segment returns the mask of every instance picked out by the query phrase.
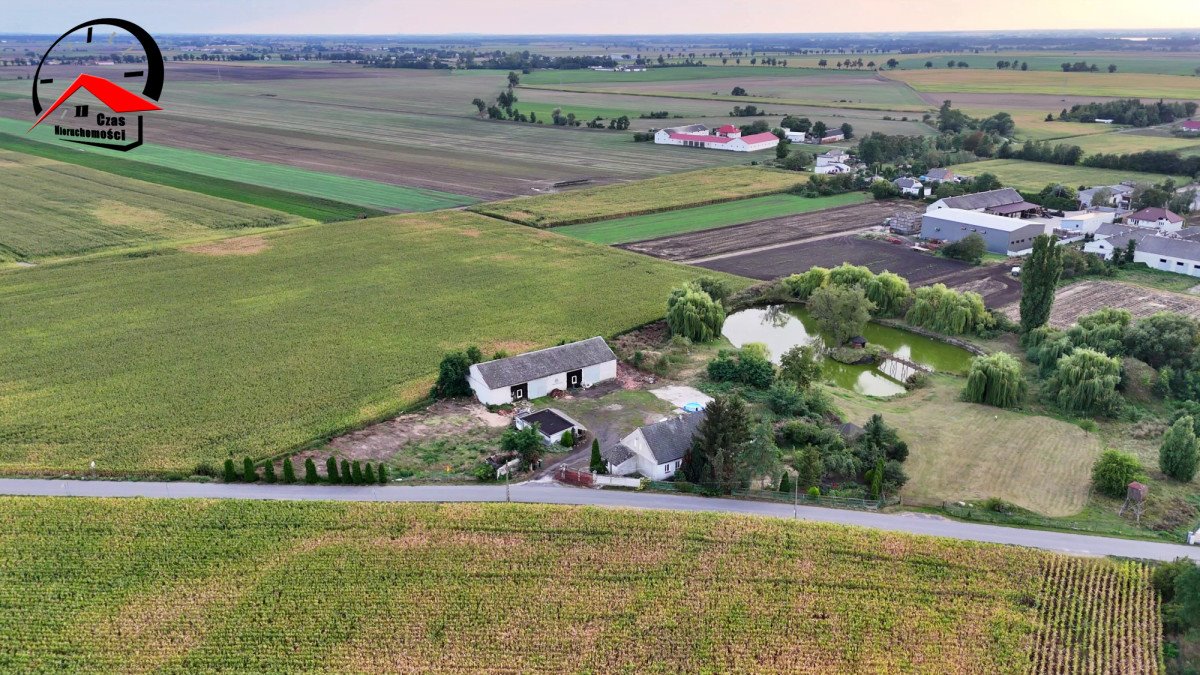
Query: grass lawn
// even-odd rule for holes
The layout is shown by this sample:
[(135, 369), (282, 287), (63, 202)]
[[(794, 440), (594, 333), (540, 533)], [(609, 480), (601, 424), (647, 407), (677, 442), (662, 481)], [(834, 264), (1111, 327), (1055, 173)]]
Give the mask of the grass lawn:
[(1072, 424), (1050, 418), (963, 402), (958, 399), (966, 379), (940, 375), (931, 378), (930, 385), (898, 399), (883, 401), (862, 397), (841, 389), (829, 390), (850, 421), (860, 425), (876, 412), (897, 427), (912, 451), (904, 466), (910, 478), (901, 495), (923, 504), (997, 497), (1044, 515), (1060, 517), (1076, 514), (1088, 504), (1091, 465), (1103, 448), (1099, 438)]
[(0, 221), (0, 261), (31, 260), (162, 241), (209, 237), (222, 231), (252, 229), (312, 222), (288, 214), (141, 181), (62, 162), (0, 149), (0, 203), (4, 204), (5, 216)]
[(697, 270), (459, 211), (371, 219), (268, 233), (254, 255), (212, 255), (166, 249), (149, 256), (108, 258), (0, 273), (0, 465), (0, 473), (85, 472), (93, 458), (102, 474), (190, 471), (202, 461), (218, 465), (230, 454), (265, 458), (393, 414), (425, 396), (444, 352), (477, 343), (488, 354), (502, 347), (514, 352), (597, 335), (609, 336), (662, 316), (670, 289), (698, 275)]
[(1096, 134), (1078, 138), (1063, 138), (1060, 142), (1080, 146), (1086, 154), (1109, 153), (1121, 154), (1145, 151), (1176, 151), (1186, 154), (1193, 154), (1200, 149), (1200, 138), (1179, 138), (1167, 135), (1132, 132), (1116, 132), (1112, 133)]
[[(135, 160), (139, 162), (226, 180), (232, 179), (247, 184), (300, 193), (318, 198), (344, 202), (374, 209), (409, 211), (423, 211), (467, 205), (477, 200), (470, 197), (443, 192), (400, 186), (241, 158), (152, 144), (137, 148)], [(29, 126), (25, 122), (0, 117), (0, 133), (23, 135)], [(52, 129), (40, 126), (31, 136), (38, 140), (54, 142)], [(118, 157), (124, 156), (117, 151), (79, 146), (82, 152)]]
[(362, 216), (383, 215), (383, 211), (328, 199), (321, 199), (289, 191), (270, 188), (143, 163), (111, 155), (81, 151), (65, 143), (43, 143), (0, 132), (0, 150), (15, 151), (34, 156), (66, 162), (116, 175), (270, 209), (323, 222), (349, 220)]
[(773, 518), (513, 504), (406, 504), (244, 501), (0, 498), (2, 631), (7, 640), (0, 665), (7, 672), (78, 671), (469, 672), (501, 665), (521, 672), (747, 672), (785, 664), (808, 664), (814, 672), (1158, 672), (1162, 668), (1158, 604), (1147, 567), (1137, 563), (1061, 556), (1032, 550)]
[(554, 227), (652, 213), (783, 192), (807, 180), (808, 174), (746, 166), (732, 166), (668, 175), (634, 182), (475, 205), (471, 210), (490, 216), (537, 227)]
[(927, 92), (1016, 94), (1042, 94), (1068, 96), (1104, 96), (1126, 98), (1151, 98), (1200, 99), (1200, 78), (1175, 75), (1160, 75), (1137, 73), (1065, 73), (1061, 72), (966, 69), (923, 69), (887, 72), (887, 77), (908, 83), (918, 91)]
[(868, 194), (856, 192), (828, 197), (809, 198), (788, 194), (770, 195), (698, 207), (632, 217), (566, 226), (555, 231), (595, 243), (617, 244), (713, 228), (861, 203), (871, 199)]
[[(1132, 180), (1151, 183), (1161, 182), (1168, 177), (1164, 175), (1077, 166), (1069, 166), (1012, 159), (1004, 160), (997, 159), (959, 165), (956, 170), (973, 175), (989, 172), (997, 176), (1004, 185), (1026, 190), (1037, 191), (1052, 183), (1060, 183), (1075, 188), (1084, 185), (1111, 185), (1126, 180)], [(1175, 177), (1181, 184), (1187, 181), (1181, 177)]]

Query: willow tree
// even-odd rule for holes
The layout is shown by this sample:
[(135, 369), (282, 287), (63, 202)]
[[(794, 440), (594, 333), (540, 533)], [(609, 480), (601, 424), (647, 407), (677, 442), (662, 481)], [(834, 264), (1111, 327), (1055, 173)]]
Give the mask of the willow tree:
[(1063, 410), (1074, 413), (1090, 415), (1111, 415), (1120, 408), (1120, 398), (1116, 390), (1120, 377), (1121, 366), (1119, 360), (1092, 349), (1077, 349), (1060, 359), (1056, 370), (1049, 381), (1049, 390), (1053, 393), (1058, 404)]
[(1062, 250), (1058, 247), (1054, 238), (1049, 235), (1040, 235), (1034, 238), (1032, 253), (1021, 270), (1022, 295), (1020, 302), (1020, 320), (1022, 332), (1027, 332), (1046, 324), (1049, 320), (1057, 286), (1063, 267)]
[(968, 377), (964, 395), (967, 401), (1005, 408), (1013, 407), (1019, 403), (1027, 385), (1022, 377), (1020, 364), (1007, 353), (998, 352), (990, 355), (978, 357), (973, 360)]
[(907, 280), (896, 274), (886, 271), (874, 276), (867, 283), (864, 288), (866, 295), (876, 306), (876, 315), (881, 316), (897, 316), (902, 312), (912, 296), (912, 291)]
[(717, 338), (720, 334), (726, 315), (722, 304), (697, 287), (689, 284), (673, 292), (668, 301), (667, 323), (672, 334), (682, 336), (698, 343), (707, 343)]
[(927, 328), (944, 334), (960, 334), (979, 331), (988, 327), (992, 320), (980, 295), (970, 291), (961, 293), (947, 288), (943, 283), (917, 289), (912, 306), (906, 315), (906, 321), (916, 326)]
[(829, 271), (829, 283), (833, 285), (845, 287), (859, 286), (865, 288), (875, 276), (866, 266), (856, 266), (845, 262)]
[(798, 301), (806, 301), (814, 291), (829, 284), (830, 270), (815, 265), (806, 272), (789, 276), (783, 282), (792, 298)]
[(1100, 351), (1110, 356), (1120, 356), (1125, 355), (1127, 334), (1132, 319), (1130, 311), (1114, 308), (1105, 308), (1080, 317), (1075, 324), (1066, 333), (1075, 347), (1086, 347)]

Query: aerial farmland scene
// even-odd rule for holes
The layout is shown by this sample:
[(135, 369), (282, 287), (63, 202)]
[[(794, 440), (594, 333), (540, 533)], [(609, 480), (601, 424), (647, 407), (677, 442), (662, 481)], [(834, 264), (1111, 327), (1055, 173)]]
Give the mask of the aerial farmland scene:
[(0, 11), (0, 672), (345, 673), (1200, 673), (1200, 5), (1190, 0), (1013, 2), (990, 8), (943, 0), (914, 5), (857, 0), (820, 8), (793, 2), (580, 4), (444, 2), (434, 6), (292, 0), (90, 3), (62, 0)]

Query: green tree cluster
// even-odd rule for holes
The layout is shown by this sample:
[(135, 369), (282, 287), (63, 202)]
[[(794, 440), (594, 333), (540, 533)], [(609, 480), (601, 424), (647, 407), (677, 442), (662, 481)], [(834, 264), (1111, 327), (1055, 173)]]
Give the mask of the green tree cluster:
[(942, 333), (953, 335), (982, 332), (990, 328), (995, 321), (987, 309), (980, 294), (971, 291), (961, 292), (950, 289), (941, 283), (916, 289), (914, 296), (914, 300), (905, 318), (908, 323)]
[(1135, 455), (1112, 449), (1104, 451), (1094, 464), (1092, 474), (1092, 481), (1098, 491), (1110, 497), (1121, 498), (1126, 495), (1128, 483), (1142, 479), (1143, 471), (1140, 463)]
[(973, 358), (964, 393), (964, 400), (1004, 408), (1011, 408), (1019, 404), (1026, 388), (1026, 383), (1022, 375), (1020, 363), (1008, 354), (1000, 351), (990, 355)]

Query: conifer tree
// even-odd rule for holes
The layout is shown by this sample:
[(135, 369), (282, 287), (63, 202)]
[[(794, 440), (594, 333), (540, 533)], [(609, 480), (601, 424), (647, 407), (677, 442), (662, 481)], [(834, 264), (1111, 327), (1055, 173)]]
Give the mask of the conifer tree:
[(371, 463), (367, 462), (363, 473), (364, 475), (364, 483), (369, 485), (371, 484), (375, 484), (376, 480), (375, 474), (373, 469)]
[(234, 461), (230, 458), (226, 458), (224, 465), (224, 482), (229, 483), (236, 482), (238, 479), (235, 469)]
[(377, 476), (379, 484), (386, 485), (388, 482), (387, 468), (382, 462), (378, 466), (378, 476)]
[(779, 492), (786, 494), (791, 493), (793, 489), (790, 478), (790, 474), (785, 470), (779, 484)]
[(314, 460), (310, 457), (305, 460), (305, 483), (310, 485), (315, 484), (319, 481), (319, 478)]
[(363, 484), (363, 472), (359, 461), (355, 460), (351, 467), (351, 475), (352, 479), (351, 482), (356, 485), (360, 485)]
[(328, 483), (337, 484), (341, 482), (340, 479), (337, 460), (333, 457), (329, 457), (326, 462)]
[(594, 438), (591, 448), (591, 453), (589, 465), (591, 471), (600, 474), (607, 473), (607, 467), (600, 453), (600, 446), (598, 438)]
[(341, 483), (344, 484), (354, 484), (350, 462), (346, 458), (341, 461), (340, 471)]
[(296, 478), (293, 460), (290, 456), (283, 460), (282, 467), (282, 482), (285, 484), (292, 484), (296, 482)]
[(274, 463), (269, 460), (264, 465), (264, 481), (269, 484), (273, 484), (277, 482), (277, 479), (274, 467)]
[(244, 457), (243, 466), (243, 480), (246, 482), (256, 482), (258, 477), (255, 467), (252, 461), (249, 457)]
[(1197, 444), (1197, 438), (1194, 432), (1193, 417), (1185, 415), (1176, 421), (1163, 436), (1159, 459), (1160, 469), (1167, 475), (1182, 482), (1190, 482), (1196, 473), (1198, 463)]

